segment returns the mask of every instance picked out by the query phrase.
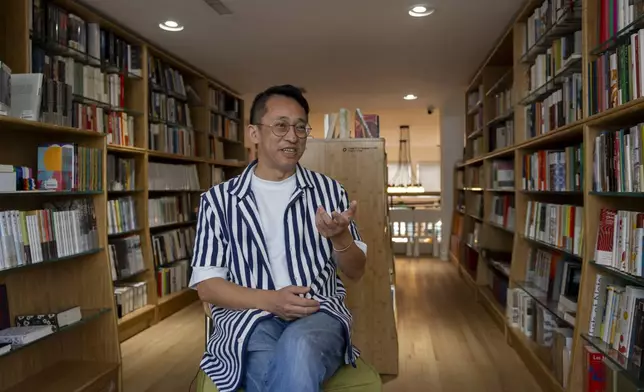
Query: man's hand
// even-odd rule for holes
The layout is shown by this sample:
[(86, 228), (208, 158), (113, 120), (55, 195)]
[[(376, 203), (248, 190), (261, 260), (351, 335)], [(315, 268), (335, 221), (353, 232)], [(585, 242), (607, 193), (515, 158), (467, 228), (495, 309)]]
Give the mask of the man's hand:
[(344, 233), (347, 230), (352, 218), (354, 217), (357, 210), (357, 201), (352, 201), (348, 209), (341, 213), (334, 211), (329, 215), (322, 206), (318, 207), (316, 214), (316, 226), (321, 235), (326, 238), (333, 239)]
[(303, 298), (299, 296), (308, 293), (311, 289), (308, 287), (288, 286), (279, 290), (266, 292), (266, 297), (267, 305), (265, 310), (270, 312), (285, 320), (291, 320), (310, 315), (318, 311), (320, 306), (317, 300)]

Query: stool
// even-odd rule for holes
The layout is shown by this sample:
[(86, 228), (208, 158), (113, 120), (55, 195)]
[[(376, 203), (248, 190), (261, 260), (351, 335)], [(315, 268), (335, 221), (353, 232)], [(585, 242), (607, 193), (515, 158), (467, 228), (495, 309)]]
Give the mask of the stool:
[[(375, 369), (359, 357), (356, 361), (356, 369), (351, 365), (344, 365), (338, 369), (334, 375), (324, 383), (322, 390), (325, 392), (382, 392), (382, 382), (379, 375)], [(195, 392), (219, 392), (216, 386), (203, 370), (200, 370), (197, 376), (196, 383), (197, 388)], [(210, 317), (210, 307), (204, 302), (204, 310), (206, 314), (206, 341), (212, 332), (212, 320)], [(238, 392), (243, 392), (243, 389), (239, 389)]]
[[(382, 385), (379, 374), (368, 364), (359, 357), (356, 361), (356, 368), (350, 365), (344, 365), (324, 384), (322, 390), (325, 392), (382, 392)], [(196, 392), (218, 392), (217, 388), (210, 378), (201, 370), (198, 374), (196, 381), (197, 387)], [(243, 389), (239, 389), (238, 392), (243, 392)]]

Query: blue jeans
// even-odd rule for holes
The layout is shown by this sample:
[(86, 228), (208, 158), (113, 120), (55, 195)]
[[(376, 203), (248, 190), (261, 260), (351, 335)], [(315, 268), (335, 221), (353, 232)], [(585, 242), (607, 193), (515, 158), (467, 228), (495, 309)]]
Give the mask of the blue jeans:
[(344, 363), (345, 344), (344, 329), (340, 321), (325, 313), (317, 313), (292, 321), (285, 321), (275, 317), (261, 321), (255, 328), (248, 341), (245, 368), (245, 392), (282, 392), (286, 391), (309, 392), (317, 392), (321, 390), (322, 383), (334, 374), (337, 369)]

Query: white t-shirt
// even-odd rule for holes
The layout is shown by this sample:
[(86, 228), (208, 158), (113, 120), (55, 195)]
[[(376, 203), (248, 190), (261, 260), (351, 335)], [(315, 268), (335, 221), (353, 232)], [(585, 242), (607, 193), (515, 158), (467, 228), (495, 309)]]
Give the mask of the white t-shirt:
[[(256, 201), (270, 262), (271, 271), (276, 291), (292, 284), (289, 276), (286, 253), (284, 231), (284, 218), (287, 206), (297, 186), (295, 175), (281, 181), (268, 181), (252, 175), (251, 187)], [(204, 280), (217, 277), (227, 279), (228, 269), (224, 267), (194, 267), (190, 282), (190, 287), (195, 288), (198, 283)], [(366, 253), (367, 247), (362, 241), (356, 241), (356, 245)]]

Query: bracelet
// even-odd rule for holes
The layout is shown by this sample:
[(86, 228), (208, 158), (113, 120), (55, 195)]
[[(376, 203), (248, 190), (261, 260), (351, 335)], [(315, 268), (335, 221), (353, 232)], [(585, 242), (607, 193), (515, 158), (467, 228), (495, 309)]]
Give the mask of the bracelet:
[(338, 253), (341, 253), (347, 251), (353, 244), (353, 242), (352, 241), (349, 245), (342, 249), (335, 249), (337, 248), (333, 247), (333, 250)]

